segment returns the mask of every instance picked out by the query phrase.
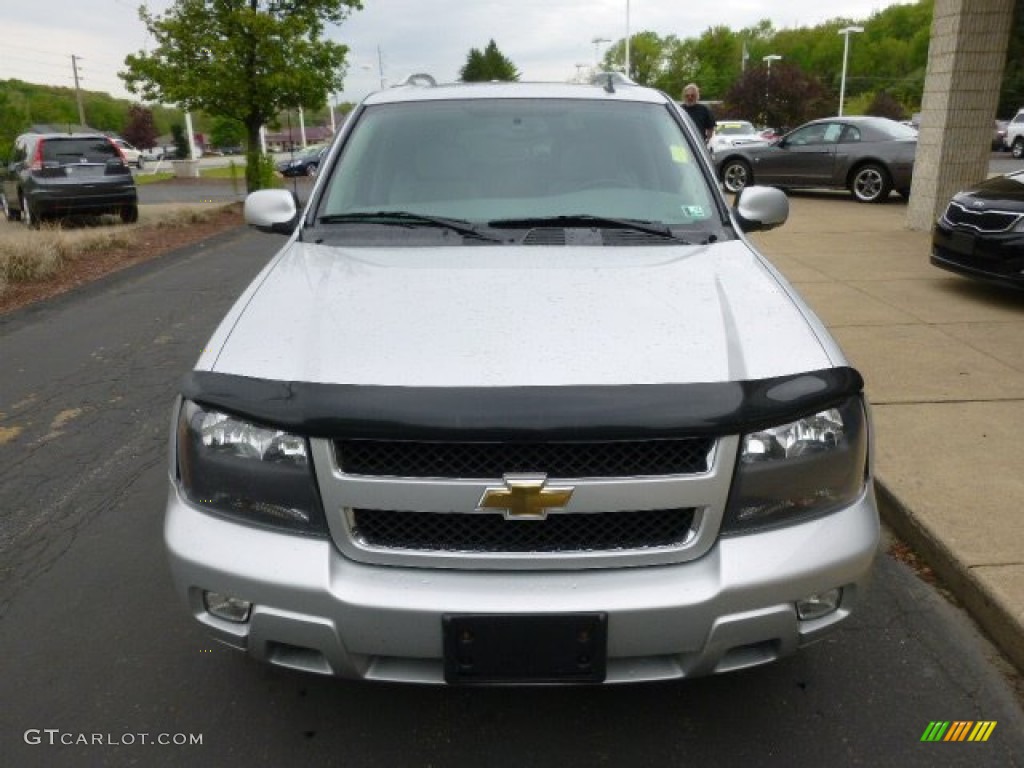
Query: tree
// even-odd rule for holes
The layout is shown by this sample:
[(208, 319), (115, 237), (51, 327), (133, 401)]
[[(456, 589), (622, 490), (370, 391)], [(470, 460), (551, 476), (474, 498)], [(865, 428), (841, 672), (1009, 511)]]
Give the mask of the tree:
[(210, 141), (213, 146), (221, 148), (226, 147), (239, 147), (243, 145), (245, 137), (245, 128), (239, 121), (229, 118), (218, 117), (214, 119), (210, 131)]
[(493, 39), (488, 44), (482, 53), (476, 48), (471, 49), (467, 57), (467, 62), (460, 71), (460, 80), (464, 82), (513, 81), (519, 81), (520, 74), (512, 62), (501, 53)]
[(128, 118), (122, 131), (122, 135), (128, 142), (141, 149), (149, 149), (155, 146), (158, 135), (153, 116), (152, 110), (140, 104), (136, 103), (129, 108)]
[(175, 150), (175, 157), (182, 159), (190, 157), (190, 149), (189, 140), (182, 125), (175, 123), (171, 127), (172, 138)]
[(907, 117), (903, 106), (891, 95), (885, 90), (878, 91), (864, 112), (868, 115), (886, 117), (895, 120), (903, 120)]
[(811, 119), (831, 114), (834, 110), (828, 93), (818, 79), (803, 72), (798, 66), (783, 61), (775, 63), (768, 75), (768, 68), (763, 65), (748, 69), (726, 93), (723, 106), (725, 114), (735, 115), (778, 128), (793, 128)]
[(126, 56), (126, 69), (118, 74), (130, 91), (149, 101), (177, 104), (186, 111), (203, 110), (212, 116), (232, 118), (244, 125), (247, 138), (246, 182), (249, 192), (261, 187), (259, 129), (282, 110), (323, 106), (329, 93), (342, 89), (348, 47), (323, 38), (327, 24), (340, 24), (353, 9), (362, 9), (361, 0), (176, 0), (162, 16), (152, 13), (143, 5), (139, 15), (156, 44), (153, 50)]

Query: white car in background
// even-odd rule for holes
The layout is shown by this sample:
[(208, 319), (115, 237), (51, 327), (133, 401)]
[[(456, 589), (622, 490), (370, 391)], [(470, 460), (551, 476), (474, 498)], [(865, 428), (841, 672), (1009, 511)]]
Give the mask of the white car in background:
[(144, 160), (142, 151), (138, 149), (123, 139), (119, 138), (112, 138), (112, 140), (120, 151), (127, 164), (142, 169), (144, 165)]
[(717, 123), (714, 136), (709, 142), (709, 148), (713, 154), (717, 151), (736, 146), (755, 143), (764, 144), (770, 143), (751, 122), (742, 120), (722, 120)]

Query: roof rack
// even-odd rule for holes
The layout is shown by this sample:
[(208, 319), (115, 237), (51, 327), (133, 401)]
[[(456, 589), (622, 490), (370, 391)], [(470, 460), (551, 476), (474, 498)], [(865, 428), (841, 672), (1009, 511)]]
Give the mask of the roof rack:
[(626, 76), (624, 73), (616, 71), (602, 71), (594, 74), (591, 78), (591, 84), (604, 86), (605, 90), (610, 93), (614, 93), (615, 89), (615, 85), (636, 85), (636, 83)]
[(426, 73), (414, 73), (407, 76), (404, 80), (396, 85), (400, 86), (436, 87), (437, 83), (434, 77)]

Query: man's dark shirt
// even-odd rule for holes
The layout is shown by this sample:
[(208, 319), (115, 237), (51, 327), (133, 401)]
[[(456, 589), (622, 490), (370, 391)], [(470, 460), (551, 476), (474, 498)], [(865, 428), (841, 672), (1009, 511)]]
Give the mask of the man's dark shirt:
[(688, 105), (684, 103), (683, 107), (698, 129), (703, 137), (706, 139), (712, 134), (717, 123), (711, 111), (706, 105), (699, 103)]

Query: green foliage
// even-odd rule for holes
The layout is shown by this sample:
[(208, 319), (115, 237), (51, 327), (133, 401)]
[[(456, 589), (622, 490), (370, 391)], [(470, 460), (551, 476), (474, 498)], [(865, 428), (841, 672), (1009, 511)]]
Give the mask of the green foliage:
[(225, 117), (219, 117), (213, 119), (209, 134), (210, 141), (215, 147), (243, 146), (245, 137), (245, 126), (237, 120)]
[[(884, 91), (908, 112), (918, 110), (922, 98), (934, 0), (920, 0), (888, 7), (866, 19), (834, 18), (817, 26), (776, 30), (768, 19), (736, 32), (724, 26), (710, 27), (697, 37), (681, 39), (671, 36), (660, 38), (651, 31), (630, 36), (631, 76), (640, 83), (653, 85), (680, 99), (684, 84), (695, 81), (700, 87), (702, 100), (724, 100), (742, 81), (764, 65), (764, 55), (782, 55), (782, 61), (806, 73), (814, 73), (811, 79), (825, 92), (803, 108), (786, 106), (780, 113), (790, 115), (803, 111), (814, 117), (833, 114), (837, 111), (843, 61), (844, 37), (838, 30), (854, 24), (864, 27), (864, 33), (850, 33), (845, 96), (846, 103), (866, 106), (877, 92)], [(1006, 103), (1024, 103), (1024, 20), (1017, 19), (1015, 31), (1004, 82), (1004, 93), (1012, 92)], [(624, 40), (619, 40), (606, 49), (604, 68), (621, 69), (624, 58)], [(757, 120), (757, 112), (734, 115)], [(1017, 7), (1024, 5), (1024, 0), (1018, 0)]]
[(520, 74), (511, 61), (501, 53), (493, 38), (482, 52), (474, 48), (468, 54), (466, 63), (460, 71), (460, 80), (464, 82), (512, 81), (519, 81)]
[(155, 44), (149, 52), (140, 51), (125, 58), (126, 69), (119, 73), (129, 90), (149, 101), (176, 104), (186, 110), (201, 110), (212, 116), (234, 119), (245, 126), (249, 156), (246, 181), (249, 191), (260, 188), (258, 149), (260, 128), (281, 111), (302, 107), (317, 108), (324, 106), (328, 94), (342, 89), (348, 47), (324, 38), (327, 24), (340, 24), (352, 9), (362, 8), (360, 0), (177, 0), (161, 16), (142, 7), (139, 14)]

